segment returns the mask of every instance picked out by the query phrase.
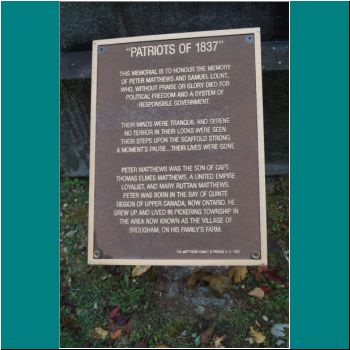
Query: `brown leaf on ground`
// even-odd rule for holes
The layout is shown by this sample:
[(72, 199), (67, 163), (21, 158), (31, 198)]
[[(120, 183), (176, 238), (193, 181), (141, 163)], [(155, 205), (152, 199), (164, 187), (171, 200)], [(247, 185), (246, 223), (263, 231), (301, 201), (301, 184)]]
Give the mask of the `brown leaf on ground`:
[(232, 279), (228, 276), (222, 273), (217, 275), (212, 276), (209, 282), (209, 287), (218, 292), (219, 295), (221, 296), (230, 289), (231, 289), (232, 285)]
[(110, 310), (109, 314), (109, 318), (112, 319), (113, 319), (119, 315), (120, 314), (120, 310), (119, 306), (118, 306), (114, 307), (114, 308)]
[(264, 292), (265, 294), (269, 294), (271, 290), (269, 286), (265, 284), (261, 284), (263, 285), (260, 285), (260, 287)]
[(214, 330), (215, 326), (214, 324), (212, 325), (201, 333), (200, 336), (200, 340), (202, 344), (208, 343), (209, 341), (212, 337)]
[(106, 339), (109, 333), (105, 330), (100, 327), (96, 327), (93, 331), (90, 332), (90, 336), (95, 339), (102, 339), (102, 340)]
[(155, 346), (155, 348), (169, 348), (169, 346), (164, 344), (159, 345)]
[(133, 270), (132, 271), (132, 277), (138, 277), (142, 275), (152, 267), (150, 266), (146, 265), (148, 266), (135, 266)]
[(111, 333), (111, 339), (113, 339), (114, 340), (119, 338), (122, 334), (122, 330), (123, 329), (119, 328), (118, 329)]
[(266, 338), (266, 336), (260, 332), (255, 330), (253, 327), (250, 327), (250, 331), (249, 333), (250, 335), (253, 339), (255, 343), (260, 344), (265, 342)]
[(214, 337), (213, 344), (215, 348), (225, 348), (225, 347), (222, 343), (223, 341), (226, 337), (226, 335), (224, 335), (219, 337), (219, 336)]
[(265, 294), (264, 290), (258, 287), (255, 288), (248, 293), (248, 295), (249, 295), (256, 298), (261, 299), (265, 296)]
[(268, 280), (276, 283), (280, 285), (285, 286), (285, 283), (282, 277), (277, 273), (273, 271), (264, 271), (263, 274)]
[(131, 331), (131, 314), (121, 314), (117, 316), (113, 319), (114, 320), (109, 319), (108, 324), (108, 330), (112, 333), (116, 332), (119, 328), (120, 329), (122, 330), (124, 335), (129, 335)]
[(212, 273), (201, 269), (193, 272), (187, 282), (187, 286), (192, 288), (196, 286), (198, 283), (203, 282), (209, 283), (213, 275)]
[(235, 283), (239, 283), (243, 281), (245, 279), (248, 272), (248, 270), (246, 266), (234, 266), (236, 267), (232, 267), (229, 271), (229, 276), (233, 281)]

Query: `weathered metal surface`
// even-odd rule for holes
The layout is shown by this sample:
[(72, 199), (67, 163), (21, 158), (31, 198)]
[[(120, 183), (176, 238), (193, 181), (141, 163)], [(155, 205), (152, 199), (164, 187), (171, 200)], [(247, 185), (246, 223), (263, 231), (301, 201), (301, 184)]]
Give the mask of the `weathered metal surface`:
[[(91, 78), (91, 51), (81, 51), (77, 52), (61, 52), (60, 69), (60, 75), (61, 79), (80, 79)], [(271, 41), (271, 42), (262, 42), (262, 58), (263, 70), (289, 70), (289, 45), (288, 41)]]
[[(90, 101), (90, 80), (86, 79), (82, 80), (61, 80), (61, 162), (65, 174), (69, 176), (82, 176), (84, 177), (89, 175), (89, 158), (88, 153), (89, 149)], [(263, 71), (263, 80), (264, 115), (265, 141), (266, 171), (267, 175), (275, 175), (288, 173), (289, 149), (289, 78), (289, 71)]]
[[(267, 265), (265, 178), (260, 37), (259, 29), (234, 30), (207, 32), (198, 36), (192, 33), (176, 34), (169, 36), (157, 35), (147, 39), (135, 38), (130, 41), (99, 42), (94, 45), (92, 86), (89, 218), (89, 264), (137, 265)], [(145, 87), (151, 88), (151, 92), (139, 93)]]

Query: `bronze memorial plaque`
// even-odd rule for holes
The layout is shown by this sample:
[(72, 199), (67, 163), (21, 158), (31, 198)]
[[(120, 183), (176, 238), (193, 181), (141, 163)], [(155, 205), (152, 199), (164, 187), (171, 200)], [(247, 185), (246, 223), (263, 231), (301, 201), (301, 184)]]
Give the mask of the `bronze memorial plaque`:
[(99, 40), (93, 42), (92, 79), (89, 226), (89, 264), (140, 265), (262, 265), (267, 263), (265, 184), (260, 33), (259, 28), (239, 29)]

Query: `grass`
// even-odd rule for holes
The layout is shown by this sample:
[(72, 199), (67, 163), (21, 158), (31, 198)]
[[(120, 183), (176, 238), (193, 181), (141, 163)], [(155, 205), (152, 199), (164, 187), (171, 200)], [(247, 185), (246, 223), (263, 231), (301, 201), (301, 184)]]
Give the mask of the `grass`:
[[(131, 274), (132, 266), (87, 266), (87, 228), (88, 184), (86, 179), (61, 178), (61, 185), (61, 347), (155, 347), (166, 344), (170, 347), (197, 347), (200, 333), (214, 323), (215, 327), (213, 336), (227, 335), (222, 343), (227, 347), (276, 347), (276, 340), (269, 331), (274, 323), (288, 323), (288, 313), (289, 303), (288, 288), (282, 288), (273, 282), (267, 281), (271, 289), (270, 293), (260, 300), (248, 296), (247, 292), (257, 286), (257, 281), (250, 273), (244, 282), (244, 288), (240, 285), (235, 285), (231, 293), (234, 304), (228, 308), (218, 308), (206, 311), (203, 315), (198, 315), (181, 300), (170, 301), (159, 290), (159, 277), (162, 273), (162, 267), (154, 267), (138, 279), (132, 279)], [(281, 239), (288, 244), (288, 206), (288, 176), (267, 178), (267, 203), (269, 254), (269, 269), (276, 271), (286, 280), (288, 279), (288, 264), (278, 243)], [(108, 336), (104, 339), (96, 339), (91, 335), (96, 326), (108, 330), (108, 311), (118, 304), (122, 311), (131, 315), (129, 335), (113, 340)], [(266, 335), (266, 343), (250, 345), (247, 341), (251, 325)], [(287, 345), (288, 339), (284, 339), (283, 348)], [(211, 344), (200, 344), (199, 347), (204, 347)], [(264, 321), (263, 316), (267, 317), (269, 321)]]

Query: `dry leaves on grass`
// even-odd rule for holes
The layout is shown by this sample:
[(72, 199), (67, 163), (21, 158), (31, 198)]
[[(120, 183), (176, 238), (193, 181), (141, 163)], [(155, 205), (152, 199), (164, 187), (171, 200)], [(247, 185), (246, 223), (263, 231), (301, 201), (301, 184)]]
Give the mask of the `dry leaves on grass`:
[(142, 275), (152, 267), (150, 266), (135, 266), (133, 270), (132, 271), (132, 277), (138, 277)]
[(109, 316), (108, 324), (108, 328), (112, 340), (115, 340), (119, 338), (123, 335), (124, 336), (129, 336), (129, 335), (131, 331), (131, 319), (132, 315), (128, 313), (123, 313), (120, 308), (119, 306), (115, 306), (109, 311), (108, 318)]
[(218, 336), (214, 337), (213, 344), (215, 349), (216, 348), (225, 348), (225, 347), (222, 343), (223, 341), (226, 337), (226, 335), (222, 335), (224, 336)]
[(250, 331), (249, 333), (250, 335), (253, 339), (255, 343), (260, 344), (265, 342), (266, 338), (266, 336), (260, 332), (255, 330), (253, 327), (250, 327)]
[(265, 294), (264, 290), (258, 287), (255, 288), (248, 293), (248, 295), (256, 298), (261, 299), (265, 296)]
[(239, 283), (243, 281), (246, 277), (248, 272), (247, 267), (241, 266), (243, 267), (235, 267), (231, 268), (228, 272), (224, 273), (223, 272), (214, 274), (210, 272), (203, 269), (199, 270), (193, 272), (187, 282), (188, 287), (192, 288), (196, 286), (201, 283), (208, 284), (210, 288), (214, 290), (221, 296), (231, 288), (233, 283)]
[(209, 283), (209, 287), (214, 290), (221, 296), (225, 293), (232, 287), (232, 283), (230, 277), (222, 273), (217, 275), (212, 276)]
[(286, 284), (284, 280), (278, 273), (274, 271), (268, 271), (270, 270), (263, 272), (263, 275), (271, 282), (273, 282), (283, 287), (286, 287)]
[(267, 266), (260, 266), (257, 268), (257, 272), (253, 272), (254, 277), (259, 276), (256, 280), (260, 280), (260, 278), (259, 278), (261, 275), (270, 282), (273, 282), (282, 287), (287, 287), (288, 285), (282, 277), (275, 271), (273, 271), (269, 270)]
[(105, 330), (100, 327), (96, 327), (93, 331), (90, 332), (90, 336), (95, 339), (102, 339), (102, 340), (106, 339), (109, 333)]
[(235, 283), (240, 283), (246, 278), (248, 271), (247, 267), (245, 266), (234, 266), (236, 267), (232, 267), (229, 271), (229, 276), (233, 281)]
[(205, 270), (201, 269), (202, 270), (194, 271), (191, 275), (187, 282), (187, 286), (192, 288), (202, 283), (209, 286), (209, 287), (217, 292), (221, 296), (226, 292), (232, 287), (232, 283), (230, 278), (227, 274), (223, 273), (214, 274)]
[(187, 282), (188, 287), (194, 288), (192, 287), (194, 287), (201, 282), (204, 282), (209, 283), (213, 275), (212, 273), (201, 269), (193, 272)]

